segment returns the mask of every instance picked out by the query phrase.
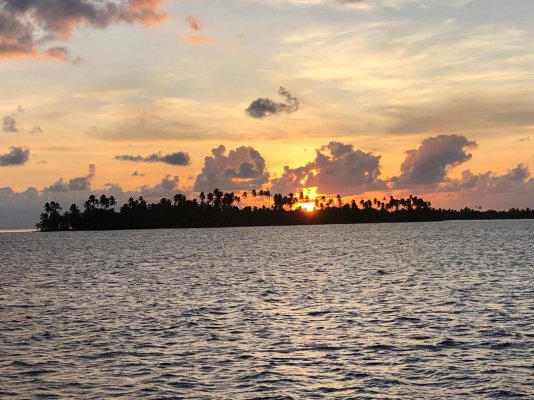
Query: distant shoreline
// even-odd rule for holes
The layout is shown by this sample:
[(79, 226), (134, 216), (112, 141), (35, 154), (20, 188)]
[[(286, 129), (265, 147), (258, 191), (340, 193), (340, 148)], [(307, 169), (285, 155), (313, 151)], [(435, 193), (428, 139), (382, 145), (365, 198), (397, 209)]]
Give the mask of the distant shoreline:
[[(99, 198), (93, 195), (85, 202), (83, 212), (74, 203), (67, 211), (62, 213), (62, 206), (55, 202), (46, 203), (36, 227), (38, 231), (84, 231), (107, 230), (191, 228), (209, 228), (263, 226), (292, 226), (377, 223), (400, 223), (431, 222), (461, 220), (505, 220), (534, 219), (534, 209), (511, 209), (507, 211), (484, 211), (465, 208), (460, 210), (432, 208), (431, 203), (415, 196), (398, 199), (393, 198), (353, 201), (344, 203), (339, 195), (335, 199), (323, 196), (312, 201), (301, 193), (297, 196), (292, 194), (285, 196), (276, 193), (271, 200), (270, 192), (262, 192), (263, 201), (266, 197), (269, 204), (261, 207), (246, 205), (240, 208), (241, 198), (233, 193), (224, 193), (215, 189), (213, 193), (201, 194), (199, 199), (188, 200), (184, 195), (176, 195), (172, 200), (163, 198), (159, 203), (148, 203), (141, 197), (137, 199), (130, 198), (119, 210), (115, 210), (116, 202), (113, 197), (107, 198), (104, 194)], [(243, 197), (249, 196), (245, 191)]]
[(0, 228), (0, 234), (5, 233), (28, 233), (35, 232), (38, 230), (34, 227), (32, 228)]
[[(385, 224), (401, 224), (403, 223), (410, 224), (440, 222), (479, 221), (529, 221), (534, 220), (534, 217), (530, 218), (487, 218), (465, 219), (457, 219), (418, 221), (407, 221), (385, 222), (361, 222), (339, 223), (314, 223), (283, 225), (245, 225), (223, 226), (182, 227), (170, 228), (160, 228), (156, 227), (152, 228), (131, 228), (113, 229), (99, 230), (102, 231), (114, 231), (137, 230), (157, 230), (204, 229), (235, 228), (258, 227), (289, 226), (315, 226), (338, 225), (362, 225)], [(0, 228), (0, 234), (19, 233), (34, 233), (45, 232), (34, 227), (32, 228)], [(98, 229), (94, 230), (83, 230), (65, 230), (62, 232), (75, 232), (98, 231)]]

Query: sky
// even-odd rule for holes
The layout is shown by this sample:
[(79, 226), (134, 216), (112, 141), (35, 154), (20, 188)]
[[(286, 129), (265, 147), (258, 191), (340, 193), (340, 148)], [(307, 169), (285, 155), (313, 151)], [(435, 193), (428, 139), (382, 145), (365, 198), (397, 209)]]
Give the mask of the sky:
[(534, 158), (534, 1), (523, 0), (147, 0), (0, 0), (0, 228), (33, 226), (45, 201), (57, 200), (66, 208), (73, 202), (81, 203), (90, 194), (113, 194), (121, 201), (140, 195), (154, 201), (180, 193), (195, 196), (201, 191), (221, 190), (238, 192), (261, 188), (285, 194), (300, 191), (352, 198), (415, 194), (423, 197), (439, 207), (521, 208), (534, 206), (534, 180), (530, 174)]

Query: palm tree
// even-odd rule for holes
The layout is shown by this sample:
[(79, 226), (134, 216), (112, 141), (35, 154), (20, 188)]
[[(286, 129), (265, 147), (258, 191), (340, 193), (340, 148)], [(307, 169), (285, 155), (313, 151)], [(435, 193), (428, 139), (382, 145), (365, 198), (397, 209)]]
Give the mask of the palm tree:
[(100, 203), (101, 207), (107, 210), (108, 208), (109, 210), (109, 200), (104, 193), (100, 197)]
[(235, 196), (233, 192), (231, 193), (224, 193), (222, 199), (222, 205), (223, 209), (227, 209), (231, 208), (233, 203), (235, 200)]
[(271, 208), (271, 192), (268, 190), (264, 191), (265, 198), (266, 196), (268, 200), (268, 207)]
[(88, 199), (84, 204), (84, 207), (86, 211), (90, 211), (94, 209), (98, 204), (98, 200), (94, 195), (90, 195)]
[(218, 209), (222, 208), (221, 207), (222, 198), (224, 194), (225, 193), (221, 192), (218, 188), (215, 188), (213, 192), (214, 198), (214, 207)]

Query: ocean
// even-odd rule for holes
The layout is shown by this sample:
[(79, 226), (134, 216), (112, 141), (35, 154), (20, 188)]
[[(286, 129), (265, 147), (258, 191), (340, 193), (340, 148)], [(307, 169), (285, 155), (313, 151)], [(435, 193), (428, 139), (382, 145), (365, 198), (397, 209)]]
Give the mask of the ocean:
[(425, 223), (234, 228), (210, 229), (40, 233), (32, 232), (0, 232), (0, 398), (251, 399), (534, 398), (534, 221), (513, 221), (464, 221)]

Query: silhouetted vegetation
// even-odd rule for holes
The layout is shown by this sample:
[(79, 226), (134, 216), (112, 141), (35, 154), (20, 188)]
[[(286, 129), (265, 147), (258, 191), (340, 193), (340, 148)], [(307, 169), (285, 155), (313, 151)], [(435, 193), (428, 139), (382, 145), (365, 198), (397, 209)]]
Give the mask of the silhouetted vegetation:
[[(117, 212), (115, 198), (103, 195), (98, 198), (92, 194), (85, 203), (83, 212), (74, 203), (64, 214), (60, 205), (55, 202), (46, 203), (36, 228), (42, 231), (139, 229), (254, 226), (324, 224), (372, 223), (379, 222), (412, 222), (452, 220), (501, 219), (534, 219), (534, 210), (526, 209), (511, 209), (507, 211), (484, 211), (466, 208), (460, 210), (446, 209), (433, 209), (430, 203), (416, 196), (398, 199), (393, 197), (369, 200), (353, 200), (345, 204), (339, 194), (334, 198), (320, 197), (313, 199), (315, 211), (309, 212), (302, 209), (299, 204), (312, 202), (308, 196), (303, 193), (285, 195), (279, 194), (272, 194), (267, 190), (244, 192), (239, 196), (234, 193), (224, 193), (217, 189), (209, 193), (200, 192), (199, 199), (188, 199), (182, 194), (175, 195), (172, 200), (164, 198), (157, 203), (147, 203), (141, 196), (137, 199), (130, 198)], [(263, 205), (247, 206), (247, 200)]]

